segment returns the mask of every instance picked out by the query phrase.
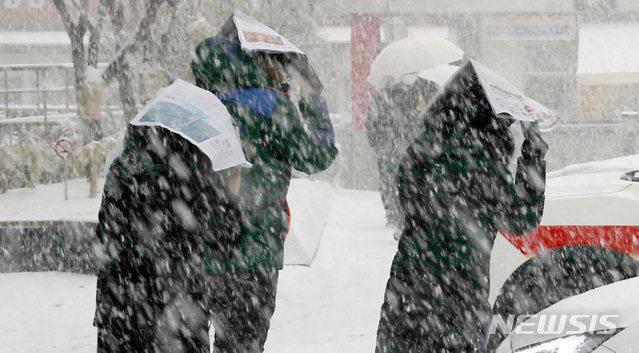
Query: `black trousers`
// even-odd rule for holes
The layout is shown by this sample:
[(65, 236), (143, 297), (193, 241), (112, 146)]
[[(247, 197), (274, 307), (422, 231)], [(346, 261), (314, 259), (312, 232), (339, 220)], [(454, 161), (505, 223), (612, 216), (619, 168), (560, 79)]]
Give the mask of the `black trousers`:
[(166, 278), (148, 277), (134, 279), (128, 278), (99, 276), (97, 284), (96, 313), (94, 324), (98, 328), (97, 353), (159, 353), (163, 352), (180, 353), (209, 353), (208, 318), (205, 305), (205, 299), (202, 293), (190, 293), (183, 290), (183, 286)]
[(250, 272), (239, 274), (226, 273), (209, 276), (201, 291), (185, 291), (181, 285), (162, 278), (123, 279), (116, 276), (109, 277), (99, 276), (97, 286), (96, 318), (94, 324), (98, 329), (97, 353), (104, 353), (169, 353), (210, 353), (209, 329), (212, 325), (215, 329), (214, 353), (245, 353), (262, 352), (267, 336), (271, 318), (274, 312), (279, 270)]
[(403, 211), (400, 205), (397, 186), (397, 173), (400, 157), (399, 155), (395, 156), (389, 152), (379, 150), (376, 157), (378, 167), (380, 187), (379, 188), (382, 201), (385, 211), (387, 222), (395, 226), (400, 226), (403, 220)]
[(270, 325), (270, 321), (275, 309), (279, 270), (270, 270), (233, 274), (227, 273), (211, 276), (212, 281), (211, 286), (212, 291), (210, 301), (211, 322), (215, 330), (214, 353), (257, 353), (263, 351)]
[(452, 237), (441, 243), (434, 242), (425, 248), (421, 248), (433, 234), (416, 239), (415, 234), (404, 232), (393, 261), (381, 311), (377, 335), (376, 353), (476, 352), (481, 349), (491, 317), (491, 309), (488, 300), (489, 281), (488, 283), (489, 259), (485, 254), (474, 249), (472, 245), (463, 239)]

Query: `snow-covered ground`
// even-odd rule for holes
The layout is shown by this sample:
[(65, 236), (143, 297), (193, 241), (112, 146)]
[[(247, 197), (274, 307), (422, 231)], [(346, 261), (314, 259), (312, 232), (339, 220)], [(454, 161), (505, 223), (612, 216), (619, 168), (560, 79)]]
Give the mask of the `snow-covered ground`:
[[(380, 308), (392, 258), (398, 244), (392, 237), (394, 229), (386, 228), (384, 214), (379, 192), (347, 190), (325, 184), (317, 185), (303, 179), (294, 179), (291, 190), (299, 196), (289, 195), (294, 222), (292, 231), (303, 249), (313, 248), (313, 244), (320, 243), (317, 249), (306, 254), (313, 260), (309, 267), (288, 265), (281, 271), (276, 310), (266, 346), (266, 352), (345, 353), (373, 352)], [(0, 353), (64, 352), (68, 353), (96, 351), (96, 331), (92, 324), (95, 294), (95, 277), (59, 272), (41, 272), (37, 273), (0, 273)], [(100, 198), (87, 199), (88, 185), (85, 180), (73, 180), (69, 182), (68, 201), (64, 196), (63, 185), (43, 185), (33, 189), (12, 190), (0, 196), (0, 222), (45, 220), (96, 221)], [(555, 177), (606, 170), (629, 170), (639, 167), (637, 155), (608, 161), (579, 165), (549, 174)], [(504, 238), (498, 238), (493, 251), (493, 260), (497, 251), (522, 257)], [(509, 274), (522, 260), (518, 258), (506, 259), (512, 266), (506, 266), (503, 256), (499, 265), (492, 267)], [(309, 212), (300, 208), (320, 207), (322, 212)], [(325, 221), (314, 218), (315, 214), (325, 214)], [(316, 239), (304, 240), (305, 236), (313, 238), (321, 235), (321, 242)], [(499, 278), (499, 274), (493, 271), (490, 278)], [(312, 198), (318, 199), (313, 206)]]
[[(287, 266), (281, 271), (276, 310), (266, 346), (266, 352), (350, 352), (374, 352), (376, 329), (386, 281), (397, 243), (392, 236), (394, 230), (386, 227), (379, 193), (375, 192), (336, 189), (334, 193), (324, 193), (333, 198), (319, 246), (311, 266)], [(96, 351), (96, 331), (92, 324), (95, 295), (95, 277), (58, 272), (0, 273), (0, 353), (63, 352), (67, 353)], [(28, 217), (51, 220), (71, 216), (75, 220), (95, 218), (100, 199), (87, 200), (88, 187), (82, 179), (69, 182), (69, 201), (64, 201), (64, 189), (60, 186), (40, 186), (35, 189), (15, 190), (0, 196), (0, 221), (19, 219), (26, 213), (32, 214)], [(301, 193), (306, 188), (316, 187), (309, 183), (294, 180), (294, 189)]]

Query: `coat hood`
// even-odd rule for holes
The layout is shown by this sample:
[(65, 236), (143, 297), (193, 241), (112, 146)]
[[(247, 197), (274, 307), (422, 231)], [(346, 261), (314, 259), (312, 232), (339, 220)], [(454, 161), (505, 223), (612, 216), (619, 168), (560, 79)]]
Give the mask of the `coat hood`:
[(497, 117), (494, 113), (489, 101), (476, 75), (471, 66), (467, 65), (458, 70), (454, 77), (448, 82), (443, 90), (439, 90), (430, 103), (422, 113), (421, 118), (426, 130), (437, 136), (433, 143), (440, 146), (439, 151), (449, 151), (458, 156), (461, 150), (476, 156), (483, 155), (493, 159), (502, 159), (507, 165), (514, 152), (514, 141), (509, 128), (515, 120)]
[(224, 92), (240, 88), (271, 88), (281, 89), (280, 84), (268, 75), (260, 63), (256, 56), (247, 55), (238, 42), (223, 36), (215, 36), (204, 40), (195, 48), (195, 57), (191, 64), (191, 68), (195, 77), (197, 85), (214, 93)]

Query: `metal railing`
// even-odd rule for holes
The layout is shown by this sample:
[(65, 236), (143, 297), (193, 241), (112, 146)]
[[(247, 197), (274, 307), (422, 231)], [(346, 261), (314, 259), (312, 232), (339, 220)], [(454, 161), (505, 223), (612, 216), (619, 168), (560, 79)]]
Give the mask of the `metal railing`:
[(3, 102), (0, 108), (3, 113), (0, 118), (8, 119), (14, 117), (20, 117), (36, 115), (42, 116), (45, 123), (51, 111), (68, 113), (76, 110), (75, 101), (75, 86), (72, 78), (73, 64), (27, 64), (25, 65), (0, 65), (0, 73), (2, 81), (0, 92)]
[[(77, 112), (76, 93), (73, 64), (68, 64), (30, 64), (0, 65), (0, 124), (4, 120), (29, 117), (41, 117), (40, 122), (47, 123), (51, 120), (56, 121), (55, 116), (73, 114)], [(119, 102), (103, 102), (103, 109), (110, 111), (122, 109)], [(29, 121), (35, 122), (39, 119), (29, 119)], [(107, 65), (99, 64), (98, 69)]]

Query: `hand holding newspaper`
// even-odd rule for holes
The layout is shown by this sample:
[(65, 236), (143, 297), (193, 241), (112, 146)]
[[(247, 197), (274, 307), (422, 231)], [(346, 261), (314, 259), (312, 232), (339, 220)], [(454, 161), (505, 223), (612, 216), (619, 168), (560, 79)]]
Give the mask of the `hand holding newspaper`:
[(232, 118), (226, 108), (218, 98), (210, 92), (178, 79), (170, 86), (160, 89), (155, 96), (135, 117), (129, 124), (140, 126), (160, 126), (180, 135), (195, 145), (210, 158), (214, 170), (218, 171), (237, 166), (251, 167), (243, 152), (239, 138), (236, 133)]
[(551, 131), (558, 126), (561, 119), (561, 112), (548, 108), (526, 96), (501, 76), (474, 60), (470, 59), (470, 62), (485, 93), (493, 109), (494, 113), (498, 116), (503, 114), (520, 121), (536, 122), (541, 132)]
[(292, 80), (297, 80), (302, 85), (309, 85), (312, 90), (318, 93), (323, 92), (323, 86), (319, 78), (310, 64), (305, 53), (287, 39), (271, 28), (251, 17), (237, 10), (235, 10), (232, 16), (221, 28), (220, 34), (225, 35), (236, 34), (243, 50), (248, 53), (253, 52), (259, 52), (275, 54), (284, 61)]

